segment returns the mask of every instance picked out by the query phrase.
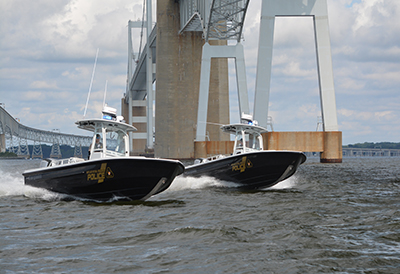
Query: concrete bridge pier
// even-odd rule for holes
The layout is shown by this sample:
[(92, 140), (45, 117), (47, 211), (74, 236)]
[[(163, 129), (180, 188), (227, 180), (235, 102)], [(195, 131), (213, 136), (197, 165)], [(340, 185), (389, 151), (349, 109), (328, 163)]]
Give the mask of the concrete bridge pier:
[(338, 131), (325, 132), (323, 131), (312, 131), (310, 132), (270, 132), (263, 134), (264, 140), (264, 147), (268, 150), (291, 150), (309, 152), (320, 152), (320, 163), (342, 163), (342, 132)]
[[(180, 25), (180, 15), (179, 2), (174, 0), (157, 1), (157, 9), (156, 84), (155, 131), (155, 143), (154, 147), (155, 157), (183, 159), (194, 159), (194, 141), (196, 134), (201, 62), (202, 56), (202, 49), (204, 42), (201, 32), (184, 32), (179, 35)], [(213, 111), (209, 111), (207, 121), (215, 123), (229, 123), (229, 109), (228, 70), (227, 59), (212, 59), (211, 64), (210, 93), (208, 108)], [(219, 126), (209, 125), (206, 130), (209, 139), (230, 138), (221, 136)]]
[(5, 134), (0, 134), (0, 153), (2, 153), (6, 151), (6, 145)]
[(323, 163), (342, 163), (343, 152), (342, 151), (342, 132), (338, 131), (330, 131), (328, 132), (324, 132), (324, 139), (323, 150), (320, 155), (320, 162)]

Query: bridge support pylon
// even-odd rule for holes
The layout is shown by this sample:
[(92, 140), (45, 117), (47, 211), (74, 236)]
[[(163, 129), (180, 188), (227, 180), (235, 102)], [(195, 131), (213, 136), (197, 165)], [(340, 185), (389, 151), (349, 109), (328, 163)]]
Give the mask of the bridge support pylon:
[[(212, 46), (208, 43), (204, 44), (202, 51), (201, 72), (200, 76), (199, 99), (197, 121), (197, 126), (196, 141), (199, 142), (206, 141), (206, 132), (209, 97), (211, 70), (211, 62), (212, 58), (234, 58), (236, 65), (236, 74), (239, 103), (239, 113), (249, 114), (249, 109), (246, 74), (245, 67), (244, 50), (242, 44), (238, 42), (235, 46), (221, 45)], [(229, 98), (224, 102), (229, 106)], [(211, 109), (212, 113), (215, 110)]]
[(26, 139), (19, 137), (19, 145), (17, 151), (17, 155), (20, 159), (21, 158), (29, 159), (30, 157), (29, 149), (28, 144)]
[(38, 140), (34, 140), (33, 151), (32, 149), (32, 154), (31, 158), (33, 159), (37, 158), (42, 159), (43, 157), (43, 153), (40, 141), (40, 139)]
[(320, 158), (320, 162), (323, 163), (341, 163), (342, 161), (343, 154), (342, 149), (342, 132), (338, 131), (325, 131), (324, 134), (324, 149), (322, 153), (321, 151)]
[(282, 17), (295, 16), (308, 16), (313, 18), (317, 61), (317, 66), (323, 127), (323, 131), (327, 134), (324, 140), (326, 150), (321, 155), (321, 162), (342, 162), (342, 157), (341, 142), (339, 146), (337, 142), (341, 141), (341, 133), (338, 132), (338, 127), (332, 63), (331, 48), (328, 19), (327, 0), (300, 1), (294, 0), (262, 0), (258, 59), (257, 64), (256, 86), (254, 108), (254, 119), (258, 121), (260, 126), (267, 127), (267, 123), (269, 100), (273, 47), (274, 30), (275, 18), (278, 16)]
[(6, 150), (6, 145), (5, 147), (6, 142), (5, 138), (5, 134), (0, 134), (0, 153), (4, 153)]
[[(200, 75), (203, 42), (203, 32), (190, 31), (179, 34), (180, 26), (180, 9), (179, 2), (174, 0), (157, 1), (157, 13), (156, 80), (155, 135), (155, 157), (186, 159), (194, 158), (194, 141), (196, 134), (198, 101), (199, 97)], [(211, 91), (208, 103), (208, 108), (213, 110), (208, 113), (207, 121), (218, 123), (229, 123), (229, 109), (228, 68), (227, 59), (216, 59), (211, 61), (211, 77), (209, 81)], [(211, 139), (221, 134), (218, 126), (211, 126), (206, 128), (207, 134)], [(226, 43), (226, 41), (216, 43)]]
[(82, 147), (80, 143), (75, 143), (74, 150), (74, 157), (83, 158), (83, 154)]

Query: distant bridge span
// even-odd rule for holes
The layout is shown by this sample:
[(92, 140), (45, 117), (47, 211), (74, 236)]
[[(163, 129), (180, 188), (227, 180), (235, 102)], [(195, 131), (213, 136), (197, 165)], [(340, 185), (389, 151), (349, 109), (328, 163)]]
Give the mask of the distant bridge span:
[[(82, 157), (82, 146), (89, 146), (92, 141), (92, 137), (69, 134), (66, 134), (58, 132), (41, 130), (26, 126), (20, 123), (2, 107), (0, 107), (0, 152), (4, 152), (7, 151), (15, 153), (20, 157), (24, 157), (29, 158), (32, 154), (32, 158), (38, 157), (42, 159), (43, 155), (40, 144), (44, 143), (53, 144), (52, 148), (51, 157), (56, 157), (60, 158), (61, 154), (59, 146), (62, 145), (67, 145), (75, 147), (75, 156), (79, 156)], [(34, 141), (34, 147), (32, 153), (29, 152), (27, 140)]]

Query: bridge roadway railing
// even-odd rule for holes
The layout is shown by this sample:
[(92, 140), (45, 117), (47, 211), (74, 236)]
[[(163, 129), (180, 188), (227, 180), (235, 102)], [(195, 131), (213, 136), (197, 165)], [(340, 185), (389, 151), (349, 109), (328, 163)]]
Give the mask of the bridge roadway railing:
[[(9, 149), (14, 150), (14, 146), (19, 148), (14, 152), (21, 151), (20, 145), (26, 146), (28, 140), (34, 141), (35, 144), (43, 143), (47, 143), (55, 145), (67, 145), (76, 147), (79, 152), (81, 146), (90, 146), (93, 137), (61, 133), (58, 132), (41, 130), (23, 125), (10, 115), (4, 108), (0, 107), (0, 147), (2, 150)], [(18, 141), (13, 139), (18, 138)]]

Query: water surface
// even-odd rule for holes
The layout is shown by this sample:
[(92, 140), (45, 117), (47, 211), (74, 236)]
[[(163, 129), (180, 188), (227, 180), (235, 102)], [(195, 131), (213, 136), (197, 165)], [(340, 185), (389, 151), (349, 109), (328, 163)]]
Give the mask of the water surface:
[(343, 164), (320, 164), (316, 158), (310, 158), (299, 169), (296, 175), (271, 189), (252, 192), (238, 192), (231, 183), (216, 181), (210, 178), (177, 178), (167, 191), (144, 202), (98, 204), (92, 202), (72, 200), (66, 196), (23, 185), (22, 171), (39, 165), (38, 160), (0, 160), (0, 273), (205, 273), (399, 273), (400, 265), (400, 157), (386, 158), (345, 158)]

